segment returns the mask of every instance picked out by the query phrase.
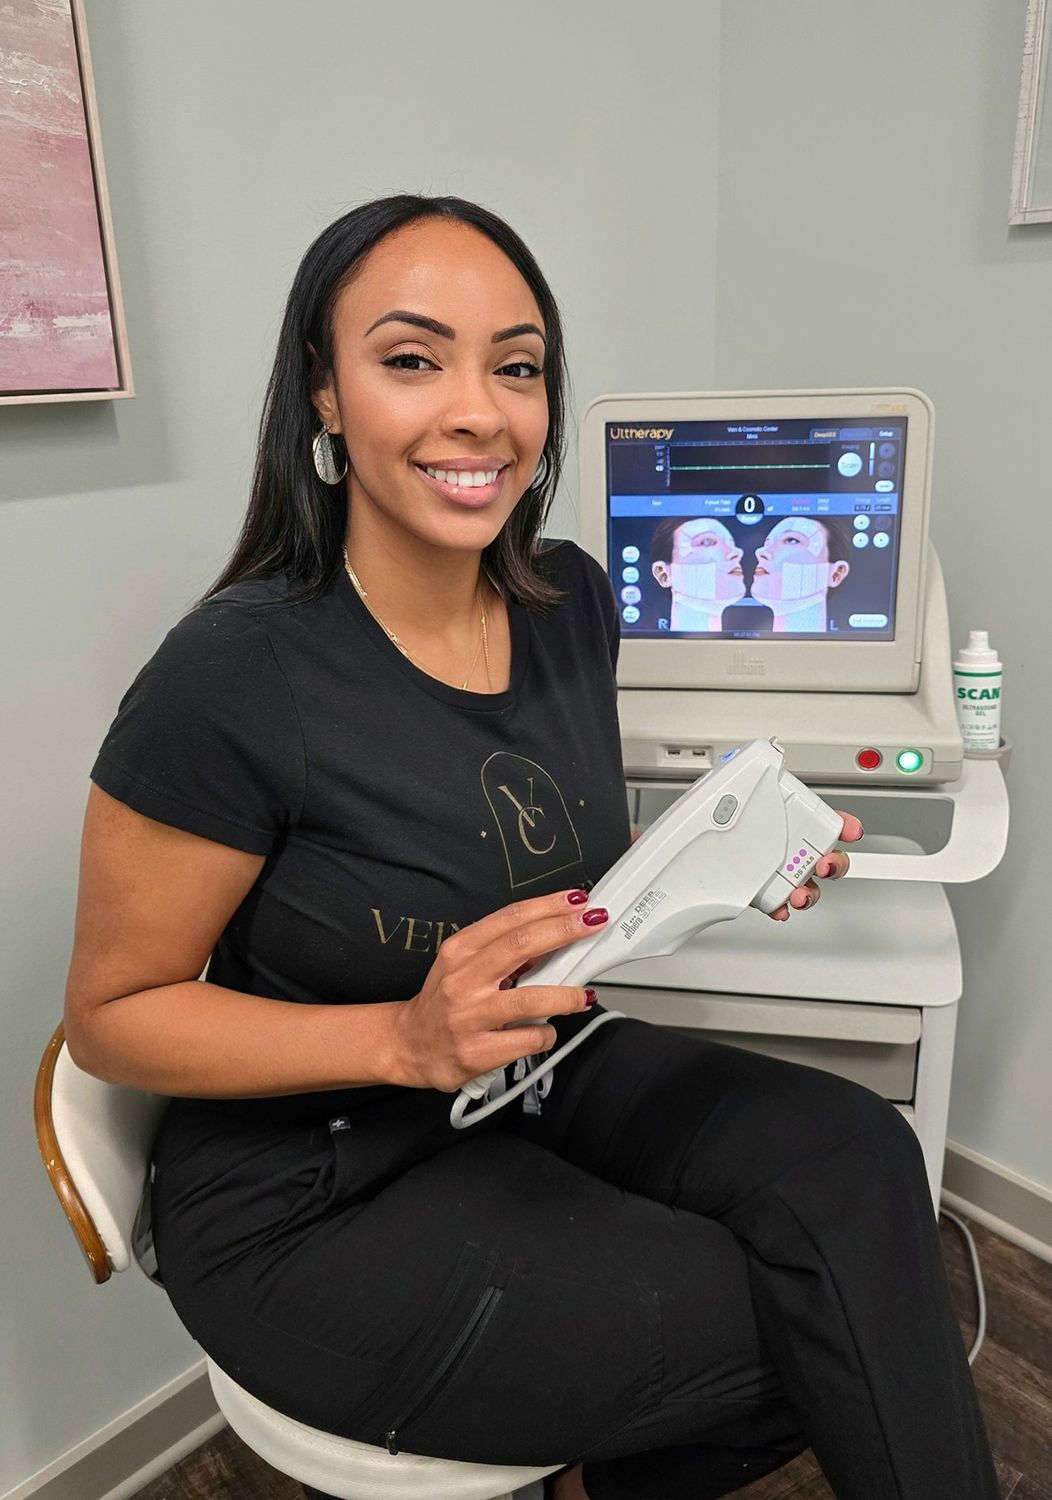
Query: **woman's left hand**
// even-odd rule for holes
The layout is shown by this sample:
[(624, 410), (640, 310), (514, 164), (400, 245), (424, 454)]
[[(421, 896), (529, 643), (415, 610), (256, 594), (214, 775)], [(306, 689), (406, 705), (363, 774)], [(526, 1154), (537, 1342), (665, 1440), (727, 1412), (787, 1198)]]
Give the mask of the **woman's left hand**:
[[(772, 919), (781, 921), (788, 920), (791, 909), (806, 909), (815, 905), (820, 898), (821, 892), (815, 879), (810, 879), (791, 894), (787, 903), (770, 913)], [(850, 857), (840, 849), (832, 851), (821, 859), (816, 866), (815, 875), (816, 879), (840, 879), (847, 873), (850, 865)], [(851, 843), (858, 841), (863, 835), (863, 828), (858, 819), (852, 815), (841, 812), (843, 826), (840, 836), (841, 841)]]

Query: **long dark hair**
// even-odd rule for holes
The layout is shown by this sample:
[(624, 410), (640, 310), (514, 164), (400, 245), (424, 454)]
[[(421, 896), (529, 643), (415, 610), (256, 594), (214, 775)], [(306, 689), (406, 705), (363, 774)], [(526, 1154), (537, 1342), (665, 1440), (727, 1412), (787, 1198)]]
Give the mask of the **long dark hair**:
[[(541, 313), (546, 336), (545, 375), (549, 421), (541, 480), (527, 489), (497, 537), (482, 552), (482, 562), (501, 594), (540, 612), (564, 599), (564, 593), (549, 581), (538, 545), (563, 467), (568, 387), (560, 313), (550, 289), (528, 247), (500, 217), (483, 207), (461, 198), (398, 194), (359, 205), (329, 225), (310, 245), (298, 268), (289, 293), (261, 419), (249, 505), (236, 546), (223, 572), (196, 604), (201, 604), (233, 583), (285, 570), (291, 579), (290, 603), (302, 603), (326, 592), (342, 568), (347, 496), (343, 486), (327, 486), (315, 472), (311, 444), (320, 424), (311, 396), (332, 366), (334, 308), (337, 296), (369, 251), (388, 234), (405, 225), (431, 217), (459, 220), (485, 233), (512, 261), (531, 289)], [(342, 467), (343, 445), (336, 439), (337, 461)], [(318, 354), (318, 363), (311, 357), (308, 340)]]

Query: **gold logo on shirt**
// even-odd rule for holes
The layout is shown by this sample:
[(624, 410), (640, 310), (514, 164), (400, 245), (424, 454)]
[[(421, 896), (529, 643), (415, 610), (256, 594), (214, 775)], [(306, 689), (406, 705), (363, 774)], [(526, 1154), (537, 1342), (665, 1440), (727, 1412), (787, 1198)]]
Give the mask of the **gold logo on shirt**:
[(509, 887), (513, 890), (580, 863), (582, 857), (580, 843), (561, 793), (552, 776), (536, 762), (509, 752), (500, 751), (489, 756), (481, 768), (480, 776), (484, 792), (502, 842), (509, 878)]
[(501, 784), (499, 789), (517, 809), (518, 815), (517, 827), (521, 841), (532, 854), (549, 854), (555, 843), (554, 835), (544, 847), (534, 847), (528, 835), (544, 823), (544, 810), (536, 804), (533, 798), (533, 788), (534, 776), (527, 777), (529, 788), (529, 801), (525, 806), (507, 784)]
[[(451, 921), (442, 921), (402, 915), (389, 933), (384, 930), (382, 915), (378, 908), (371, 908), (381, 944), (385, 946), (398, 936), (403, 936), (402, 946), (405, 952), (427, 953), (436, 952), (444, 939), (459, 930), (459, 924)], [(403, 924), (405, 931), (402, 935)]]

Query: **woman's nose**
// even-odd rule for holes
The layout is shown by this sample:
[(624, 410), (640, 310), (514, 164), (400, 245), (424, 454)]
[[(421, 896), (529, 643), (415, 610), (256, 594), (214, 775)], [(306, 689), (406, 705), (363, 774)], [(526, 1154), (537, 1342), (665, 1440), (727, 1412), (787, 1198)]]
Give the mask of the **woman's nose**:
[(491, 435), (507, 427), (506, 413), (487, 384), (485, 377), (465, 374), (456, 380), (455, 388), (450, 393), (444, 416), (444, 426), (448, 432), (467, 431), (478, 434), (486, 433)]

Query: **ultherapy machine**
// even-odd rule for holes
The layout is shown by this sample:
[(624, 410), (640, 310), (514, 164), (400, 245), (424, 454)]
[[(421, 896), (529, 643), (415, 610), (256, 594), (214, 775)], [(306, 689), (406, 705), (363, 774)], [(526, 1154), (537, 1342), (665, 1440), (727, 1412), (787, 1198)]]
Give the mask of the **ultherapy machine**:
[(688, 938), (672, 953), (622, 962), (594, 977), (604, 1008), (839, 1073), (883, 1094), (910, 1120), (923, 1146), (934, 1205), (939, 1205), (957, 1010), (962, 990), (961, 949), (944, 885), (980, 879), (998, 865), (1007, 842), (1008, 806), (1000, 751), (964, 753), (955, 710), (947, 606), (942, 574), (929, 535), (934, 409), (916, 389), (835, 390), (608, 395), (589, 405), (581, 427), (580, 542), (609, 573), (621, 616), (618, 703), (627, 791), (634, 825), (646, 830), (688, 790), (752, 741), (776, 740), (786, 771), (827, 803), (861, 818), (865, 839), (851, 848), (851, 872), (814, 910), (775, 924), (758, 907)]

